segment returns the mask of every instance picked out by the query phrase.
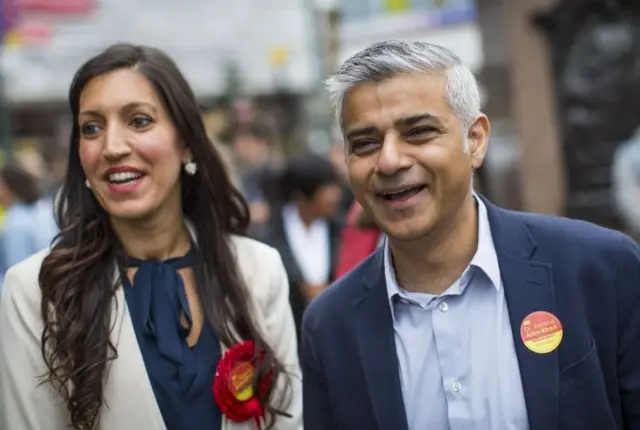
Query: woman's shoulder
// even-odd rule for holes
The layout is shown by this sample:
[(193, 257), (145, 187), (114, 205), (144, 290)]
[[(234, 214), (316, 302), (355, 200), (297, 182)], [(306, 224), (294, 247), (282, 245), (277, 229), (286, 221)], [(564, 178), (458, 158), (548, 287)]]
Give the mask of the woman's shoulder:
[(262, 242), (248, 237), (236, 235), (231, 235), (230, 240), (231, 246), (238, 262), (241, 265), (247, 264), (253, 267), (262, 269), (280, 258), (279, 252), (274, 248)]
[(281, 289), (286, 281), (286, 275), (282, 261), (279, 252), (274, 248), (270, 246), (251, 238), (235, 235), (231, 235), (230, 240), (231, 245), (240, 273), (241, 273), (250, 292), (257, 296), (263, 296), (273, 294), (279, 294), (273, 289)]
[(40, 267), (49, 250), (43, 250), (13, 266), (6, 272), (2, 287), (0, 303), (0, 337), (6, 340), (10, 337), (9, 333), (18, 337), (29, 335), (38, 340), (42, 332), (41, 305), (42, 294), (39, 285), (39, 279)]
[(40, 298), (39, 275), (41, 266), (44, 259), (50, 250), (46, 249), (36, 253), (22, 261), (9, 268), (5, 275), (2, 290), (2, 295), (3, 301), (6, 296), (10, 296), (16, 299), (29, 300), (37, 302), (40, 306)]

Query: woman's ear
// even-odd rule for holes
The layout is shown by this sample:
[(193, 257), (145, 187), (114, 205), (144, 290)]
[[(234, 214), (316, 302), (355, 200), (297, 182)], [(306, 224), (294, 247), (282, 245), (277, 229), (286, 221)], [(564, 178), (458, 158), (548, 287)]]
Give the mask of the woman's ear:
[(183, 165), (191, 161), (193, 161), (193, 154), (191, 148), (185, 144), (184, 143), (181, 156), (181, 160)]

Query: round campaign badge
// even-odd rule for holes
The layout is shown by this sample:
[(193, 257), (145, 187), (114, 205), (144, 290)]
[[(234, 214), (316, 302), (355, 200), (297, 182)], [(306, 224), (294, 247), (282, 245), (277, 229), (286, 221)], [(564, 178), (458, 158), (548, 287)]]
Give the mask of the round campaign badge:
[(246, 401), (252, 398), (254, 394), (252, 384), (254, 372), (254, 366), (250, 363), (245, 361), (241, 361), (232, 368), (229, 374), (229, 388), (236, 399), (240, 401)]
[(563, 336), (563, 328), (559, 319), (551, 313), (544, 311), (537, 311), (531, 313), (525, 317), (521, 325), (520, 331), (522, 340), (527, 348), (535, 353), (542, 354), (546, 354), (555, 350), (561, 343)]

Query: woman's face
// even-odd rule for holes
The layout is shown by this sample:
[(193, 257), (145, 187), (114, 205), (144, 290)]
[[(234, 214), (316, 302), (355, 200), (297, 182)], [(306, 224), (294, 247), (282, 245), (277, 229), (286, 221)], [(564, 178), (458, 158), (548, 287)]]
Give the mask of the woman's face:
[(94, 194), (101, 205), (113, 218), (133, 220), (147, 218), (166, 208), (173, 210), (182, 203), (179, 178), (182, 165), (191, 160), (190, 150), (186, 149), (156, 92), (150, 83), (142, 74), (130, 69), (121, 69), (92, 79), (82, 91), (79, 104), (79, 114), (77, 120), (80, 134), (79, 143), (79, 154), (82, 168)]

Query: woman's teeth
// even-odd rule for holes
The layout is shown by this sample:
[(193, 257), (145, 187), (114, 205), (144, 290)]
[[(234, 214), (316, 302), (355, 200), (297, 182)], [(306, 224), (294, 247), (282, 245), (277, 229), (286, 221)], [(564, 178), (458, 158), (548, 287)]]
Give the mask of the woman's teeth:
[(142, 173), (136, 172), (120, 172), (116, 173), (108, 175), (108, 180), (112, 183), (124, 183), (136, 180), (142, 177)]

